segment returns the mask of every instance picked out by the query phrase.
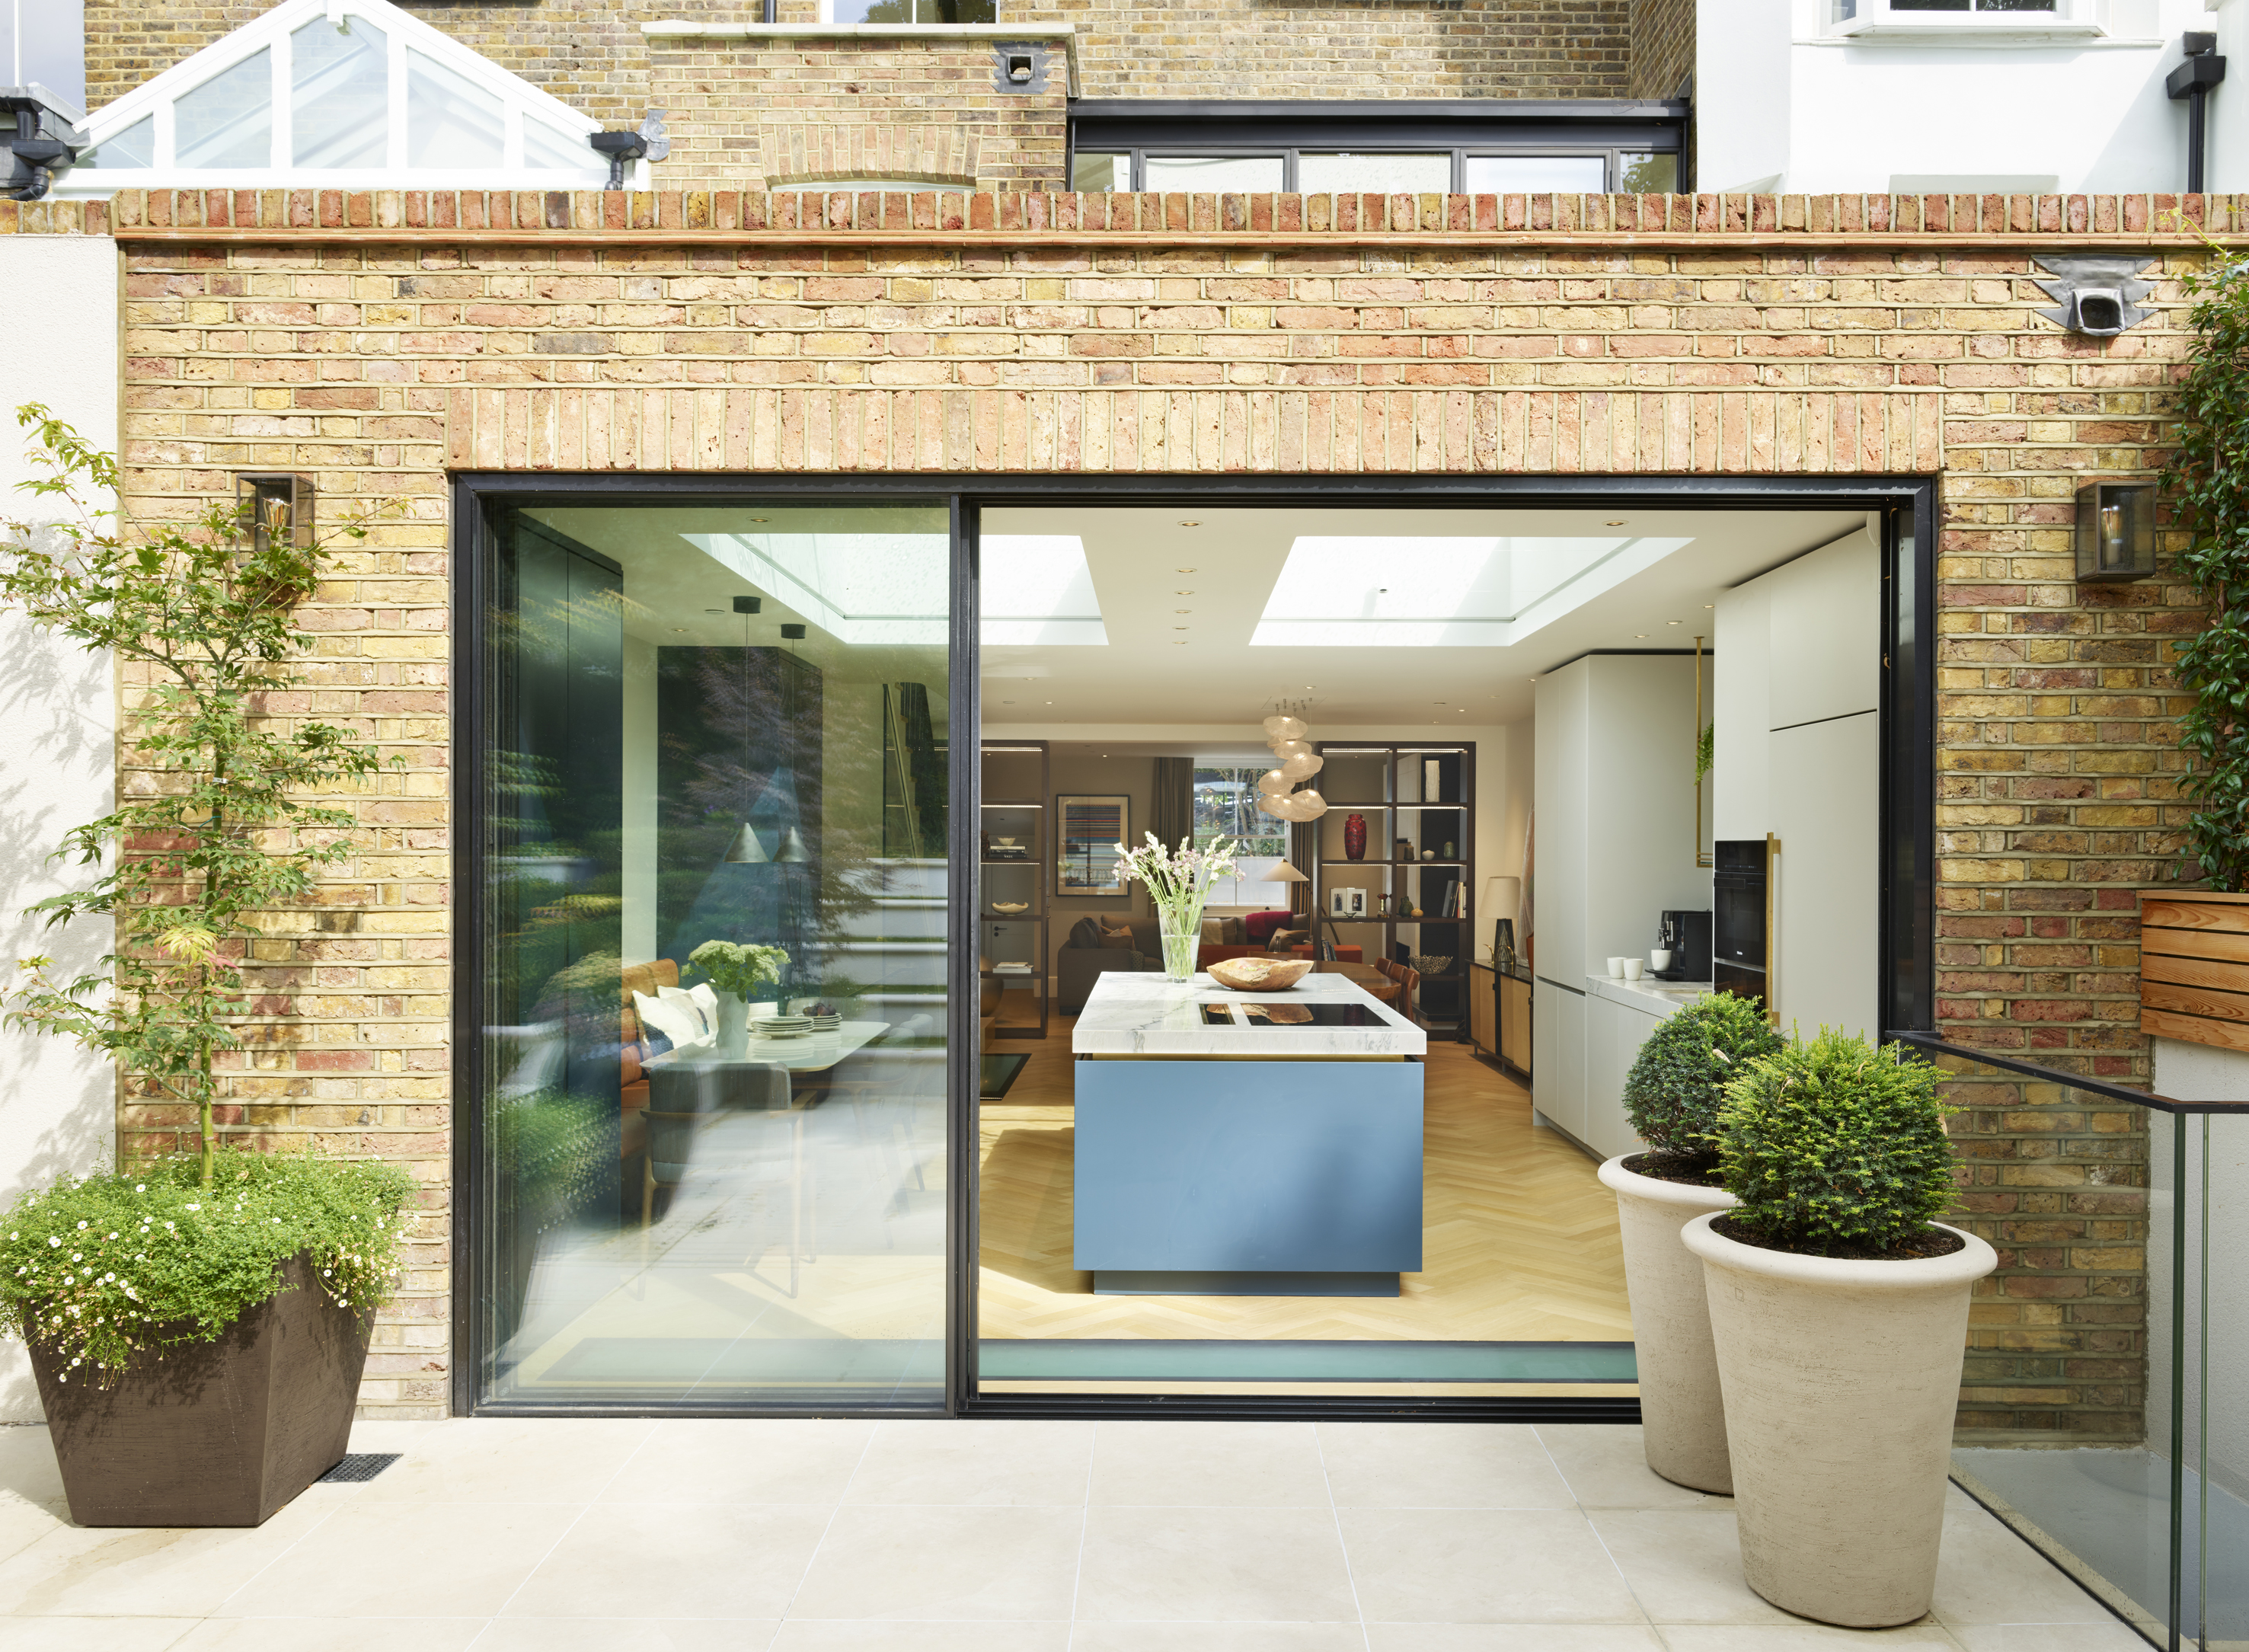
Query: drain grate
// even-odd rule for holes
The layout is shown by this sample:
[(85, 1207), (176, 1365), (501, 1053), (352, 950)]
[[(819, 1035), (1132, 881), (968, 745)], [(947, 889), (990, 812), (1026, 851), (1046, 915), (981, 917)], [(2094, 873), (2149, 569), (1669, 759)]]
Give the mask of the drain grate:
[(401, 1458), (402, 1453), (373, 1453), (369, 1454), (348, 1454), (320, 1479), (321, 1483), (354, 1483), (369, 1481)]

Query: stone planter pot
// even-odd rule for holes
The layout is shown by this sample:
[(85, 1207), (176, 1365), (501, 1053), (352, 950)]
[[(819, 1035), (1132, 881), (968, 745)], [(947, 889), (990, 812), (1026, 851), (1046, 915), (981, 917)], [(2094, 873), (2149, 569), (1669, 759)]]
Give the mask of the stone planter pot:
[(1599, 1166), (1599, 1179), (1616, 1194), (1638, 1369), (1645, 1452), (1649, 1469), (1668, 1481), (1695, 1490), (1731, 1497), (1734, 1489), (1718, 1367), (1712, 1340), (1702, 1262), (1682, 1242), (1682, 1229), (1695, 1217), (1730, 1208), (1734, 1198), (1725, 1191), (1662, 1180), (1627, 1171), (1620, 1156)]
[(82, 1526), (258, 1526), (344, 1457), (368, 1345), (369, 1319), (337, 1305), (316, 1284), (306, 1257), (284, 1264), (290, 1289), (248, 1313), (216, 1342), (141, 1356), (107, 1388), (81, 1376), (58, 1382), (53, 1354), (34, 1344), (30, 1355), (74, 1522)]
[(1709, 1315), (1722, 1380), (1745, 1580), (1765, 1600), (1796, 1614), (1851, 1628), (1880, 1628), (1913, 1621), (1929, 1609), (1942, 1533), (1946, 1478), (1973, 1283), (1998, 1263), (1991, 1245), (1964, 1232), (1965, 1248), (1947, 1256), (1894, 1262), (1834, 1260), (1746, 1246), (1711, 1230), (1716, 1213), (1689, 1221), (1681, 1236), (1705, 1269)]

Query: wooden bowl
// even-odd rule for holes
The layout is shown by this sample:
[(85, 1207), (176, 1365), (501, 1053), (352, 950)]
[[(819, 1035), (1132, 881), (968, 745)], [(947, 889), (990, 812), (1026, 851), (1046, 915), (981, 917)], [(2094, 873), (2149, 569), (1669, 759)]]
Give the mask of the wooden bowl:
[(1291, 988), (1315, 967), (1311, 960), (1275, 960), (1268, 957), (1248, 956), (1215, 961), (1207, 972), (1214, 981), (1227, 989), (1250, 992), (1280, 992)]

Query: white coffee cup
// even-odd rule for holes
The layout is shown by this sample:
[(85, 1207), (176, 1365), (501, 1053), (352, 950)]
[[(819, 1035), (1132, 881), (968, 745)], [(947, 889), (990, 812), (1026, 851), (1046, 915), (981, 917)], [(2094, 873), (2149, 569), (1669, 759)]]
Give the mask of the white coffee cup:
[(1648, 961), (1650, 969), (1654, 972), (1661, 972), (1671, 968), (1673, 953), (1670, 950), (1656, 949), (1650, 952)]
[(1628, 981), (1639, 981), (1641, 977), (1644, 967), (1642, 960), (1635, 957), (1623, 960), (1623, 978)]
[(1611, 978), (1623, 978), (1627, 960), (1621, 957), (1612, 957), (1606, 960), (1607, 973)]

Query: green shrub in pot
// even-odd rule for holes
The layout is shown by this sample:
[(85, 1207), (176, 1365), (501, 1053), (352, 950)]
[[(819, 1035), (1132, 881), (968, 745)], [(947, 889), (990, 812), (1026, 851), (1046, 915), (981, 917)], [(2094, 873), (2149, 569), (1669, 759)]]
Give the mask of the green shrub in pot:
[(1998, 1263), (1992, 1247), (1974, 1235), (1934, 1222), (1956, 1199), (1955, 1163), (1936, 1070), (1903, 1050), (1824, 1029), (1817, 1036), (1757, 1060), (1729, 1084), (1717, 1124), (1723, 1177), (1735, 1207), (1688, 1222), (1680, 1237), (1704, 1267), (1708, 1316), (1721, 1377), (1745, 1580), (1768, 1600), (1801, 1616), (1853, 1628), (1883, 1628), (1918, 1620), (1932, 1600), (1972, 1290)]
[(1652, 1161), (1641, 1168), (1668, 1175), (1706, 1176), (1716, 1170), (1720, 1158), (1715, 1129), (1726, 1084), (1744, 1071), (1748, 1062), (1781, 1051), (1785, 1043), (1756, 1002), (1728, 993), (1710, 993), (1689, 1002), (1664, 1019), (1642, 1043), (1624, 1085), (1623, 1102), (1633, 1129), (1648, 1146)]

